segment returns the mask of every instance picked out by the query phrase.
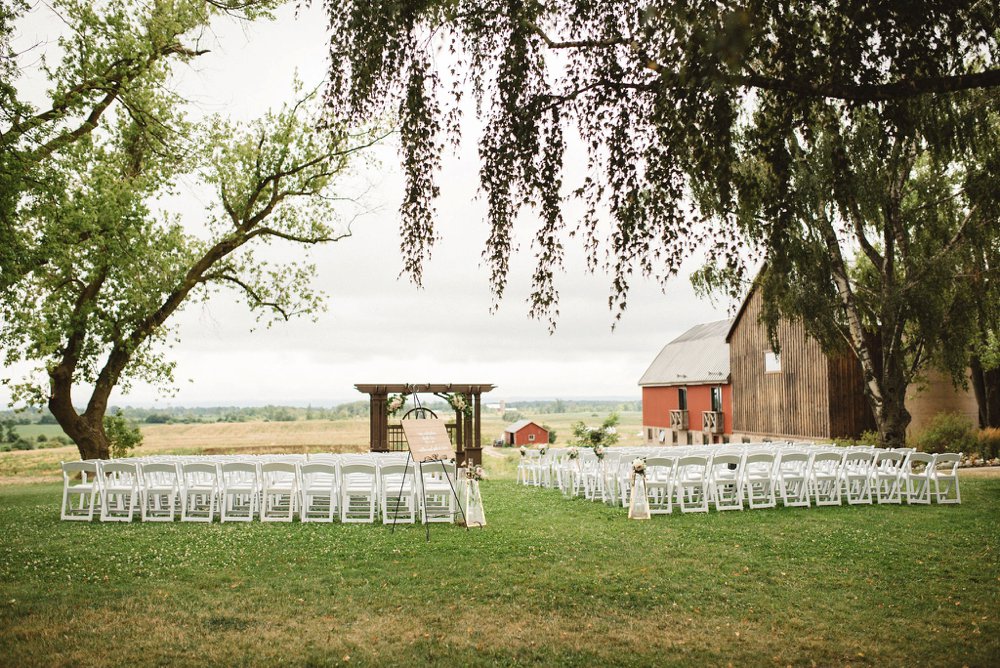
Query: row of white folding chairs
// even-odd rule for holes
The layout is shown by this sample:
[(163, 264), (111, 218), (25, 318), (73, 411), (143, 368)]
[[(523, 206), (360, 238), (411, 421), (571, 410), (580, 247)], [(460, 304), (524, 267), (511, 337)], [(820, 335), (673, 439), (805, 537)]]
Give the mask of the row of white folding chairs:
[[(833, 506), (843, 504), (900, 503), (905, 500), (908, 504), (961, 503), (957, 469), (960, 455), (948, 454), (934, 455), (885, 451), (878, 453), (820, 450), (811, 452), (791, 450), (777, 453), (762, 452), (739, 454), (690, 455), (678, 457), (648, 457), (645, 482), (652, 512), (670, 513), (675, 502), (683, 512), (706, 512), (711, 504), (718, 510), (742, 510), (745, 504), (750, 508), (774, 508), (779, 500), (785, 506)], [(627, 505), (630, 486), (622, 485), (621, 503)], [(630, 475), (631, 462), (619, 468), (620, 475)]]
[(673, 449), (666, 455), (663, 448), (617, 448), (610, 450), (603, 461), (583, 455), (569, 461), (557, 455), (548, 464), (559, 487), (567, 495), (628, 505), (632, 486), (632, 460), (639, 455), (647, 459), (646, 486), (654, 512), (670, 513), (675, 502), (684, 512), (707, 511), (710, 503), (720, 510), (734, 509), (775, 507), (778, 498), (786, 506), (830, 505), (872, 503), (873, 498), (880, 503), (928, 504), (932, 499), (940, 503), (961, 503), (957, 469), (961, 454), (928, 455), (907, 449), (896, 451), (866, 447), (838, 448), (811, 445), (800, 449), (790, 445), (759, 444), (754, 446)]
[(383, 522), (414, 523), (418, 514), (423, 522), (450, 522), (454, 520), (457, 477), (454, 464), (439, 462), (423, 465), (423, 477), (417, 475), (417, 466), (396, 454), (378, 455), (338, 455), (305, 459), (297, 457), (167, 457), (133, 460), (85, 461), (62, 463), (64, 483), (61, 517), (65, 520), (92, 520), (97, 510), (102, 521), (132, 521), (137, 508), (142, 521), (174, 521), (179, 508), (181, 521), (212, 522), (217, 514), (221, 521), (291, 521), (297, 513), (301, 522), (313, 521), (374, 522), (380, 511)]

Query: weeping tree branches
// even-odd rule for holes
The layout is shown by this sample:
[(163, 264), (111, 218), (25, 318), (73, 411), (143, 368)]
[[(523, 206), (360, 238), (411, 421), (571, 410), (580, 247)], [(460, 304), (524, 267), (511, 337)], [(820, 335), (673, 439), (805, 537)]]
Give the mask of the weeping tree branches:
[[(941, 277), (934, 263), (959, 262), (975, 237), (996, 229), (993, 210), (972, 200), (956, 180), (972, 178), (971, 166), (992, 140), (982, 121), (998, 109), (1000, 28), (994, 7), (976, 0), (898, 5), (868, 2), (781, 3), (532, 1), (327, 2), (333, 37), (327, 101), (332, 109), (361, 117), (389, 109), (399, 114), (405, 127), (402, 157), (409, 184), (401, 211), (406, 269), (416, 282), (436, 237), (433, 206), (440, 155), (458, 136), (457, 112), (463, 93), (473, 94), (482, 123), (480, 183), (490, 232), (484, 252), (496, 300), (504, 294), (518, 215), (530, 210), (538, 219), (531, 245), (538, 269), (532, 274), (531, 314), (554, 322), (558, 309), (557, 277), (567, 239), (577, 236), (592, 267), (611, 274), (610, 306), (619, 318), (636, 275), (666, 281), (694, 253), (707, 252), (717, 286), (747, 285), (747, 258), (767, 257), (770, 276), (763, 279), (770, 314), (801, 318), (829, 346), (851, 346), (863, 361), (875, 414), (887, 396), (904, 393), (911, 372), (950, 345), (967, 352), (956, 325), (950, 333), (931, 323), (950, 322), (965, 288)], [(564, 183), (564, 167), (572, 141), (579, 136), (586, 154), (586, 178), (579, 184)], [(899, 403), (882, 435), (895, 442), (908, 421)], [(580, 220), (564, 220), (567, 202), (579, 198), (585, 206)]]

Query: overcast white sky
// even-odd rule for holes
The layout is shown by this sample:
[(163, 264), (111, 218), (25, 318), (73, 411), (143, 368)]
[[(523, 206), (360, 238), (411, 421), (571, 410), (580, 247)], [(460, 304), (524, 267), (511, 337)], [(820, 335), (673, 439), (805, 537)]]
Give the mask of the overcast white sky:
[[(664, 295), (655, 284), (635, 281), (627, 312), (613, 333), (607, 299), (610, 282), (605, 275), (587, 275), (579, 250), (568, 247), (566, 273), (558, 279), (561, 301), (557, 332), (550, 336), (545, 323), (528, 319), (526, 302), (532, 259), (527, 247), (537, 222), (529, 215), (517, 234), (523, 250), (513, 260), (510, 284), (499, 312), (491, 315), (488, 274), (480, 259), (487, 233), (482, 202), (477, 201), (476, 121), (468, 118), (468, 135), (460, 153), (445, 158), (437, 220), (442, 239), (425, 271), (425, 287), (420, 291), (401, 278), (397, 212), (403, 185), (393, 145), (378, 149), (381, 167), (362, 174), (359, 179), (374, 185), (365, 195), (365, 204), (378, 210), (355, 221), (351, 238), (315, 251), (319, 285), (329, 296), (329, 310), (315, 322), (300, 320), (254, 331), (254, 316), (221, 294), (206, 305), (190, 307), (178, 317), (180, 343), (171, 354), (177, 362), (177, 396), (168, 397), (142, 384), (114, 401), (126, 405), (329, 404), (362, 398), (353, 388), (354, 383), (393, 382), (459, 382), (494, 383), (499, 387), (487, 399), (539, 397), (639, 397), (638, 379), (664, 344), (694, 324), (726, 317), (726, 304), (713, 305), (695, 298), (686, 277), (676, 278)], [(291, 9), (280, 12), (277, 22), (250, 25), (219, 21), (211, 51), (182, 72), (181, 88), (206, 113), (225, 113), (236, 119), (251, 119), (288, 98), (295, 71), (308, 86), (323, 82), (326, 66), (324, 18), (319, 2), (296, 17)], [(38, 16), (25, 24), (22, 42), (51, 40), (60, 28), (57, 18)], [(192, 192), (177, 205), (184, 216), (196, 219), (203, 207), (200, 193)], [(570, 164), (565, 181), (576, 184), (584, 175)], [(9, 400), (0, 388), (0, 403)]]

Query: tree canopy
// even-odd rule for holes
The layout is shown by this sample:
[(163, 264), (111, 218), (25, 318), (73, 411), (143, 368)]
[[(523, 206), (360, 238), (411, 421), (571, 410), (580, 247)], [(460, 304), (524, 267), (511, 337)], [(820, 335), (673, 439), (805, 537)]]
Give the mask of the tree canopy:
[[(993, 4), (971, 0), (901, 3), (855, 0), (804, 3), (754, 2), (432, 1), (424, 2), (326, 2), (333, 34), (328, 102), (335, 109), (364, 116), (391, 107), (401, 115), (407, 187), (401, 211), (407, 268), (415, 280), (435, 238), (432, 203), (438, 192), (434, 176), (442, 151), (457, 138), (461, 95), (471, 91), (486, 127), (480, 142), (480, 180), (490, 231), (485, 252), (497, 298), (505, 291), (514, 222), (525, 209), (536, 213), (532, 315), (555, 318), (558, 300), (556, 279), (569, 234), (580, 236), (592, 266), (611, 273), (610, 304), (619, 318), (636, 274), (665, 281), (690, 257), (707, 252), (706, 284), (744, 292), (761, 256), (768, 259), (760, 284), (772, 315), (801, 317), (826, 346), (848, 346), (860, 358), (883, 440), (898, 444), (908, 420), (901, 398), (914, 371), (953, 344), (966, 356), (972, 329), (957, 323), (970, 283), (954, 280), (971, 249), (996, 236), (996, 171), (986, 167), (993, 159), (1000, 84), (998, 14)], [(581, 139), (587, 154), (587, 175), (582, 183), (565, 183), (564, 166), (570, 139)], [(587, 204), (581, 220), (565, 221), (564, 206), (573, 197)], [(996, 278), (995, 255), (980, 276)]]
[[(309, 246), (339, 240), (350, 233), (347, 222), (337, 215), (343, 199), (336, 191), (336, 178), (346, 169), (350, 156), (379, 138), (373, 126), (351, 127), (324, 114), (315, 93), (296, 89), (297, 99), (251, 123), (234, 123), (219, 115), (197, 122), (187, 120), (188, 105), (171, 86), (172, 62), (163, 53), (193, 57), (203, 51), (183, 40), (206, 26), (217, 6), (238, 7), (254, 16), (272, 3), (136, 2), (117, 1), (98, 6), (69, 0), (56, 4), (71, 31), (62, 41), (64, 61), (46, 70), (51, 86), (51, 112), (38, 112), (22, 102), (1, 142), (6, 193), (13, 193), (4, 207), (4, 273), (0, 288), (0, 343), (8, 366), (24, 361), (38, 366), (26, 379), (4, 378), (13, 387), (15, 401), (47, 405), (67, 434), (75, 440), (84, 458), (109, 456), (109, 435), (121, 440), (123, 430), (104, 418), (112, 391), (138, 380), (169, 385), (174, 366), (165, 353), (172, 341), (171, 317), (187, 304), (226, 289), (241, 297), (268, 322), (313, 313), (322, 306), (323, 296), (310, 285), (314, 270), (305, 252), (294, 263), (274, 262), (266, 246), (287, 243)], [(179, 191), (202, 188), (215, 195), (200, 220), (182, 220), (163, 205), (164, 198)], [(73, 391), (90, 393), (81, 411), (74, 404)], [(111, 108), (101, 91), (115, 92)]]

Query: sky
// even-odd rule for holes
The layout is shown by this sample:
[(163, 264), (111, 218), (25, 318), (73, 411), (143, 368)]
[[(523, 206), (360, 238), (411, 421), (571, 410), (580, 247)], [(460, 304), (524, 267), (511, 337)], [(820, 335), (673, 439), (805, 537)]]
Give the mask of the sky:
[[(249, 309), (224, 292), (206, 303), (187, 307), (175, 320), (180, 341), (168, 355), (177, 363), (173, 394), (142, 383), (112, 397), (115, 404), (138, 406), (256, 405), (328, 405), (365, 398), (354, 389), (354, 383), (409, 382), (493, 383), (497, 388), (486, 400), (529, 398), (639, 398), (638, 380), (664, 344), (695, 324), (725, 318), (733, 305), (723, 300), (715, 304), (696, 298), (685, 274), (672, 280), (665, 293), (651, 281), (635, 280), (624, 316), (612, 332), (613, 314), (608, 308), (609, 276), (587, 274), (582, 252), (569, 241), (565, 272), (556, 279), (561, 296), (556, 332), (550, 335), (547, 323), (529, 319), (527, 302), (533, 260), (528, 243), (538, 222), (529, 212), (514, 232), (521, 249), (512, 259), (509, 286), (497, 311), (491, 314), (488, 272), (480, 257), (489, 231), (478, 192), (476, 141), (479, 125), (469, 114), (463, 123), (463, 145), (443, 159), (437, 225), (442, 238), (425, 268), (422, 290), (400, 275), (398, 212), (403, 182), (393, 141), (376, 148), (371, 165), (360, 165), (341, 192), (362, 197), (365, 213), (353, 222), (351, 238), (313, 250), (311, 260), (318, 265), (317, 286), (328, 295), (328, 310), (315, 320), (301, 319), (262, 329)], [(326, 67), (325, 22), (321, 2), (309, 8), (280, 10), (275, 21), (248, 24), (222, 18), (202, 40), (212, 51), (178, 70), (178, 87), (194, 104), (194, 114), (222, 113), (236, 120), (250, 120), (289, 99), (295, 74), (309, 87), (323, 83)], [(208, 194), (193, 183), (181, 182), (181, 194), (166, 204), (197, 227)], [(51, 44), (61, 25), (58, 17), (38, 13), (23, 23), (21, 42)], [(585, 176), (571, 154), (564, 180), (573, 185)], [(40, 94), (45, 82), (35, 75), (19, 85)], [(291, 245), (277, 252), (281, 258), (299, 258), (301, 250)], [(564, 211), (571, 223), (579, 212), (571, 206)], [(345, 221), (358, 211), (344, 209)], [(0, 403), (10, 401), (0, 387)], [(75, 402), (86, 401), (82, 391)]]

